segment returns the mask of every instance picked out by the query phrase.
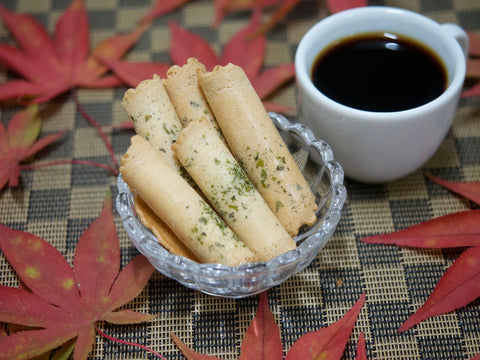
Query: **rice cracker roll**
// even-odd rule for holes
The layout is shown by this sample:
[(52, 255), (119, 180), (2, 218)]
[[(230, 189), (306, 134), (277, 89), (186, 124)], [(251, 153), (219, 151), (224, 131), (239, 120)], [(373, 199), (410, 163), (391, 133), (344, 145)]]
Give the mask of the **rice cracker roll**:
[(131, 144), (121, 159), (120, 171), (123, 178), (135, 194), (139, 195), (155, 213), (195, 255), (201, 262), (210, 263), (219, 263), (231, 266), (235, 266), (257, 260), (256, 256), (232, 231), (196, 191), (173, 169), (169, 165), (158, 151), (147, 141), (139, 135), (131, 137)]
[(141, 221), (147, 228), (151, 230), (162, 246), (167, 249), (170, 253), (188, 258), (194, 261), (199, 262), (195, 255), (188, 249), (168, 227), (148, 206), (139, 195), (135, 195), (134, 200), (135, 210)]
[(164, 153), (166, 161), (174, 168), (181, 172), (179, 161), (174, 156), (171, 146), (175, 141), (178, 134), (183, 127), (177, 115), (165, 89), (162, 80), (158, 75), (154, 75), (152, 79), (148, 79), (143, 81), (135, 88), (128, 89), (125, 93), (122, 103), (123, 108), (131, 120), (137, 134), (148, 140), (154, 148)]
[(209, 201), (227, 224), (240, 239), (257, 255), (259, 261), (266, 261), (287, 251), (295, 249), (296, 244), (272, 212), (254, 185), (248, 178), (241, 167), (235, 159), (211, 122), (204, 117), (198, 120), (194, 120), (180, 132), (176, 142), (172, 147), (177, 157)]
[(241, 67), (229, 64), (224, 67), (220, 66), (215, 67), (212, 71), (199, 76), (199, 82), (212, 109), (216, 119), (231, 150), (274, 213), (291, 236), (296, 235), (303, 224), (312, 225), (316, 220), (315, 210), (317, 209), (315, 197), (289, 151), (270, 118), (261, 101)]
[(202, 74), (206, 72), (205, 66), (195, 58), (189, 58), (186, 64), (181, 67), (177, 65), (173, 65), (167, 72), (167, 78), (162, 80), (166, 91), (183, 126), (185, 127), (193, 120), (201, 117), (205, 117), (217, 126), (216, 121), (208, 103), (200, 87), (197, 74)]

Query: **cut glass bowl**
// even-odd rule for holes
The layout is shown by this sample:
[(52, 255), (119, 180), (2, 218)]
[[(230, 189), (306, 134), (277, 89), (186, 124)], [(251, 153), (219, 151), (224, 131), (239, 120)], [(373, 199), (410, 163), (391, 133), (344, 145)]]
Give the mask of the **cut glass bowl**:
[(132, 194), (120, 174), (117, 183), (119, 193), (116, 200), (116, 208), (122, 219), (124, 227), (132, 243), (150, 262), (159, 272), (189, 288), (212, 295), (230, 298), (241, 298), (256, 294), (282, 283), (292, 276), (304, 270), (314, 259), (332, 236), (341, 217), (341, 211), (346, 198), (346, 190), (343, 184), (344, 175), (341, 165), (334, 161), (334, 157), (330, 146), (322, 140), (317, 139), (305, 125), (291, 122), (283, 116), (275, 113), (269, 113), (271, 118), (305, 177), (315, 195), (318, 207), (316, 223), (312, 226), (304, 226), (294, 239), (298, 245), (296, 249), (280, 255), (266, 262), (251, 263), (234, 267), (208, 263), (201, 264), (180, 256), (174, 255), (161, 246), (151, 231), (144, 226), (136, 215)]

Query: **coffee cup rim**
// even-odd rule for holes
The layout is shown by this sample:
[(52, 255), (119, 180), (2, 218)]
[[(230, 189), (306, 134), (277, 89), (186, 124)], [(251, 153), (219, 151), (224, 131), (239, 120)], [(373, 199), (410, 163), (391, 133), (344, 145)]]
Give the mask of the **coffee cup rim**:
[[(368, 6), (345, 10), (322, 19), (306, 32), (300, 41), (295, 54), (295, 70), (297, 81), (304, 90), (308, 92), (310, 96), (320, 99), (325, 106), (338, 111), (341, 111), (347, 115), (368, 115), (368, 119), (385, 121), (389, 119), (393, 121), (398, 118), (404, 118), (413, 112), (417, 117), (420, 112), (427, 112), (433, 107), (438, 106), (456, 95), (462, 89), (466, 71), (466, 61), (455, 60), (454, 73), (447, 87), (443, 93), (436, 98), (427, 103), (417, 107), (400, 111), (382, 112), (363, 110), (350, 107), (331, 99), (318, 90), (314, 85), (311, 79), (310, 74), (311, 69), (306, 66), (306, 59), (308, 48), (306, 48), (313, 39), (318, 31), (331, 23), (336, 22), (338, 18), (350, 18), (358, 14), (372, 13), (385, 14), (389, 13), (402, 14), (406, 14), (411, 17), (420, 19), (424, 22), (424, 26), (441, 31), (442, 29), (441, 25), (433, 20), (421, 14), (408, 10), (399, 8), (384, 6)], [(451, 50), (455, 57), (459, 54), (464, 59), (463, 51), (457, 41), (452, 36), (444, 36), (440, 38)], [(414, 38), (414, 36), (408, 35), (409, 37)]]

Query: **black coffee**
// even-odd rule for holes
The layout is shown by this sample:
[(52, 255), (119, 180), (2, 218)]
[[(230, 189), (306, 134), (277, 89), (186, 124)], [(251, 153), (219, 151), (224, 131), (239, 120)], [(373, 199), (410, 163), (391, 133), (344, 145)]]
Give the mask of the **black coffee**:
[(332, 45), (318, 55), (312, 67), (312, 80), (316, 87), (325, 95), (335, 101), (347, 106), (363, 110), (378, 112), (388, 112), (405, 110), (417, 107), (427, 103), (442, 94), (447, 85), (447, 72), (443, 63), (433, 51), (422, 45), (406, 37), (392, 37), (384, 34), (374, 33), (360, 35), (342, 40)]

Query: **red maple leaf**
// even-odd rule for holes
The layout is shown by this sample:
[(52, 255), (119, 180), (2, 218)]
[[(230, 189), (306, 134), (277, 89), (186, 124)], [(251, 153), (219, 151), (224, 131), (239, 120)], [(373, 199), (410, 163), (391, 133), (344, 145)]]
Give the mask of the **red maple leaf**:
[(471, 97), (480, 95), (480, 34), (471, 32), (467, 32), (469, 39), (469, 55), (467, 59), (466, 79), (473, 83), (471, 86), (462, 93), (462, 97)]
[[(467, 247), (447, 270), (441, 278), (424, 304), (408, 319), (402, 325), (398, 331), (405, 331), (416, 325), (425, 319), (452, 311), (460, 308), (480, 297), (480, 210), (471, 209), (435, 218), (393, 233), (365, 237), (360, 241), (376, 244), (386, 244), (409, 247), (428, 248), (444, 248)], [(478, 201), (478, 182), (472, 182), (461, 185), (437, 178), (431, 177), (437, 184), (444, 186), (453, 191), (457, 192), (473, 201)]]
[(23, 359), (42, 354), (63, 344), (75, 338), (74, 359), (86, 359), (95, 341), (95, 331), (100, 332), (95, 323), (101, 320), (116, 324), (138, 323), (152, 319), (154, 316), (130, 310), (115, 310), (134, 299), (143, 289), (154, 271), (152, 265), (140, 254), (120, 271), (120, 249), (112, 213), (111, 197), (107, 196), (102, 210), (98, 218), (87, 228), (78, 241), (73, 261), (73, 268), (51, 244), (35, 235), (0, 225), (0, 247), (2, 252), (25, 285), (30, 291), (20, 288), (0, 286), (0, 321), (29, 327), (31, 330), (21, 331), (0, 338), (0, 359)]
[(9, 122), (7, 129), (0, 122), (0, 190), (8, 184), (12, 187), (18, 186), (21, 167), (21, 162), (25, 161), (63, 135), (66, 131), (61, 131), (42, 138), (37, 141), (41, 128), (41, 122), (37, 105), (33, 105), (16, 114)]
[[(225, 46), (221, 56), (217, 56), (211, 45), (198, 35), (183, 28), (174, 22), (170, 22), (171, 39), (170, 56), (175, 64), (181, 65), (185, 64), (190, 57), (196, 58), (206, 66), (207, 70), (211, 70), (215, 65), (224, 65), (231, 63), (242, 67), (260, 98), (264, 100), (270, 95), (279, 87), (294, 78), (295, 72), (293, 63), (289, 63), (267, 69), (262, 72), (262, 67), (266, 51), (266, 38), (262, 35), (250, 40), (250, 35), (258, 29), (261, 15), (260, 11), (256, 11), (253, 16), (249, 25), (234, 35)], [(282, 113), (293, 111), (288, 107), (270, 102), (264, 101), (265, 106), (269, 111), (284, 112)]]
[(0, 43), (0, 62), (24, 79), (15, 78), (0, 85), (0, 101), (17, 98), (32, 100), (36, 103), (45, 102), (68, 90), (78, 87), (103, 88), (122, 85), (122, 81), (114, 75), (107, 74), (109, 69), (96, 57), (101, 56), (108, 59), (119, 59), (134, 44), (147, 28), (145, 25), (136, 29), (131, 33), (112, 37), (102, 42), (89, 54), (89, 25), (86, 9), (82, 0), (73, 0), (69, 7), (57, 21), (54, 36), (50, 37), (46, 30), (31, 16), (12, 12), (0, 4), (0, 17), (15, 39), (19, 47), (15, 47), (9, 44)]
[[(366, 297), (363, 293), (350, 310), (341, 318), (334, 323), (324, 328), (304, 334), (293, 344), (288, 353), (285, 360), (341, 359), (358, 316), (364, 304)], [(257, 312), (246, 332), (241, 348), (240, 360), (254, 359), (261, 360), (283, 360), (283, 348), (280, 336), (280, 332), (273, 315), (268, 306), (267, 292), (260, 293)], [(217, 357), (201, 354), (191, 349), (172, 332), (174, 341), (188, 360), (222, 360)]]
[(144, 23), (148, 23), (153, 21), (157, 18), (167, 14), (181, 7), (190, 0), (158, 0), (153, 7), (149, 10), (147, 14), (142, 17), (139, 22), (142, 24)]
[[(212, 25), (216, 27), (223, 19), (227, 14), (239, 11), (250, 10), (256, 10), (269, 8), (277, 5), (277, 7), (269, 19), (262, 26), (258, 28), (256, 34), (264, 33), (272, 28), (277, 24), (291, 11), (299, 4), (301, 0), (214, 0), (215, 12), (215, 17)], [(151, 9), (140, 21), (140, 23), (148, 23), (181, 7), (190, 0), (158, 0)], [(332, 14), (344, 10), (355, 7), (366, 6), (368, 0), (326, 0), (326, 4)]]

